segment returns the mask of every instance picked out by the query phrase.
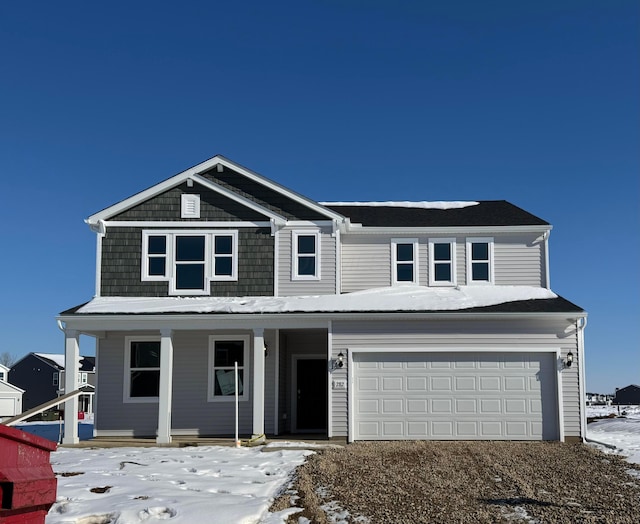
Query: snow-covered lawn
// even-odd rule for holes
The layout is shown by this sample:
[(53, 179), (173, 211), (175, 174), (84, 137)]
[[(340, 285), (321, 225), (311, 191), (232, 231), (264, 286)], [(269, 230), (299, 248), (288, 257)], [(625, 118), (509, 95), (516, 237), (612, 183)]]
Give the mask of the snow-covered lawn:
[[(288, 484), (292, 471), (313, 451), (300, 450), (285, 444), (283, 449), (265, 452), (262, 447), (242, 448), (213, 446), (176, 448), (62, 448), (51, 454), (51, 461), (58, 476), (58, 499), (47, 516), (46, 524), (127, 524), (150, 523), (166, 520), (177, 523), (239, 524), (244, 523), (276, 524), (284, 522), (294, 509), (270, 514), (268, 509), (279, 490)], [(589, 439), (615, 446), (616, 450), (599, 446), (605, 453), (621, 453), (631, 461), (640, 463), (640, 406), (620, 408), (628, 413), (626, 418), (605, 419), (588, 425), (587, 434)], [(617, 407), (588, 408), (588, 416), (605, 416), (610, 413), (617, 413)]]
[(295, 467), (302, 463), (311, 451), (293, 449), (265, 452), (260, 448), (240, 448), (216, 446), (174, 448), (61, 448), (51, 454), (51, 462), (58, 478), (58, 498), (47, 517), (46, 524), (128, 524), (166, 520), (184, 524), (207, 523), (263, 523), (274, 524), (284, 522), (292, 510), (271, 514), (268, 509), (281, 486), (285, 485)]

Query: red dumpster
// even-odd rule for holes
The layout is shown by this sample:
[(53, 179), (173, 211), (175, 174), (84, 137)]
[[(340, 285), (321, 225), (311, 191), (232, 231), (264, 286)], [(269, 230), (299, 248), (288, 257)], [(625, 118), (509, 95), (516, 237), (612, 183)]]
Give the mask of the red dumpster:
[(40, 437), (9, 427), (0, 425), (0, 524), (44, 524), (47, 512), (56, 499), (57, 482), (50, 463), (50, 452), (56, 450), (56, 443)]

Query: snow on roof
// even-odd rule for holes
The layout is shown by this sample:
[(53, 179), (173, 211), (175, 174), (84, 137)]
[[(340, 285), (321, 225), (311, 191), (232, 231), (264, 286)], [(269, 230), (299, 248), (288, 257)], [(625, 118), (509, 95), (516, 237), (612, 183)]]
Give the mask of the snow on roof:
[(40, 353), (36, 353), (34, 354), (38, 356), (52, 361), (58, 366), (62, 368), (66, 367), (65, 366), (65, 355), (63, 354), (56, 354)]
[(432, 209), (439, 209), (443, 210), (452, 209), (458, 209), (477, 205), (480, 203), (476, 201), (382, 201), (378, 202), (318, 202), (322, 205), (327, 206), (351, 206), (374, 207), (400, 207), (409, 208)]
[(381, 288), (339, 295), (275, 297), (97, 297), (77, 310), (77, 314), (138, 314), (177, 313), (237, 313), (356, 312), (371, 312), (452, 311), (500, 304), (514, 301), (557, 298), (556, 294), (545, 288), (526, 286), (461, 286), (454, 288), (431, 288), (408, 285)]

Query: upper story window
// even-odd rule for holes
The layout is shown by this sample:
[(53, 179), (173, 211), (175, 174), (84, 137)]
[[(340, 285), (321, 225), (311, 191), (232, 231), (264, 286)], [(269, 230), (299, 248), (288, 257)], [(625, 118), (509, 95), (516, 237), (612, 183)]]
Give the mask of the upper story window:
[(455, 239), (441, 238), (443, 239), (433, 239), (429, 240), (429, 286), (451, 286), (456, 284), (456, 270), (455, 257), (456, 243)]
[(238, 396), (240, 400), (248, 400), (247, 382), (249, 362), (249, 336), (244, 336), (234, 335), (230, 336), (211, 336), (209, 343), (209, 376), (208, 401), (231, 401), (235, 399), (236, 385), (235, 364), (238, 368), (237, 383)]
[(159, 397), (160, 369), (160, 339), (127, 337), (125, 344), (125, 355), (124, 400), (128, 402), (157, 402)]
[(0, 381), (6, 381), (5, 371), (4, 373), (4, 371), (0, 371)]
[(308, 232), (306, 231), (292, 231), (292, 253), (293, 257), (292, 264), (292, 280), (320, 280), (320, 235), (319, 231)]
[(212, 231), (196, 230), (198, 231), (144, 231), (142, 241), (142, 281), (169, 281), (169, 294), (176, 295), (208, 295), (210, 291), (210, 282), (220, 280), (237, 280), (238, 254), (238, 231)]
[(413, 283), (418, 283), (418, 243), (417, 239), (393, 239), (391, 244), (392, 258), (392, 284)]
[(467, 238), (466, 242), (467, 260), (467, 284), (493, 284), (494, 280), (493, 255), (493, 247), (494, 243), (493, 238)]
[(59, 384), (59, 372), (53, 372), (52, 375), (52, 385), (54, 386), (58, 386)]

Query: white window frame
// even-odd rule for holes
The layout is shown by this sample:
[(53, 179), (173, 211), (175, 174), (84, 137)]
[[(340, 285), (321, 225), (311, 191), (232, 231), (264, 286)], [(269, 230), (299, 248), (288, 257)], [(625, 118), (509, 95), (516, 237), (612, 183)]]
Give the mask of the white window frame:
[(148, 368), (130, 368), (131, 356), (131, 343), (137, 341), (152, 342), (156, 342), (160, 343), (161, 339), (159, 336), (130, 336), (125, 338), (124, 365), (123, 396), (123, 403), (159, 403), (159, 396), (155, 397), (131, 397), (130, 393), (131, 377), (131, 372), (137, 369), (152, 370), (156, 370), (160, 371), (160, 367)]
[[(211, 280), (216, 281), (237, 281), (238, 277), (238, 230), (217, 230), (211, 234)], [(214, 252), (215, 248), (215, 239), (219, 236), (232, 236), (232, 253), (229, 255), (225, 254), (219, 255)], [(216, 257), (232, 258), (232, 275), (215, 275), (215, 261)]]
[[(419, 243), (417, 238), (393, 238), (391, 241), (391, 253), (392, 285), (404, 285), (419, 284), (419, 256), (418, 249)], [(409, 261), (397, 261), (397, 246), (400, 244), (411, 244), (413, 247), (413, 260), (410, 261), (413, 265), (413, 281), (398, 281), (397, 276), (398, 276), (397, 267), (398, 263), (403, 264), (407, 264)]]
[[(466, 240), (466, 253), (467, 285), (494, 285), (494, 237), (468, 237)], [(488, 280), (473, 280), (472, 266), (473, 262), (488, 262)], [(484, 243), (488, 244), (488, 260), (472, 260), (472, 245), (476, 243)]]
[(59, 376), (59, 372), (53, 372), (52, 377), (52, 386), (59, 386), (60, 377)]
[[(142, 230), (141, 281), (165, 281), (169, 283), (169, 294), (185, 296), (204, 295), (211, 295), (210, 283), (214, 281), (238, 281), (238, 261), (239, 257), (238, 250), (238, 230), (146, 230)], [(196, 236), (204, 237), (205, 241), (204, 270), (204, 284), (203, 289), (177, 289), (176, 284), (176, 247), (177, 237)], [(215, 268), (214, 261), (216, 256), (213, 251), (216, 236), (232, 236), (232, 275), (214, 275)], [(166, 240), (166, 263), (164, 276), (149, 274), (149, 258), (163, 255), (152, 255), (148, 254), (149, 240), (153, 236), (164, 236)], [(201, 261), (192, 261), (194, 265), (201, 264)], [(179, 262), (184, 265), (190, 262)]]
[[(291, 233), (292, 270), (292, 280), (313, 280), (317, 281), (321, 279), (321, 234), (319, 230), (293, 230)], [(315, 266), (315, 274), (311, 275), (299, 275), (298, 238), (302, 236), (311, 236), (315, 237), (315, 251), (314, 255), (307, 254), (303, 254), (303, 256), (315, 256), (316, 263)]]
[[(207, 402), (235, 402), (235, 395), (215, 395), (215, 369), (215, 343), (218, 341), (242, 341), (244, 345), (243, 352), (243, 366), (238, 366), (238, 370), (243, 369), (243, 392), (238, 397), (239, 401), (248, 401), (251, 381), (250, 370), (250, 350), (251, 340), (249, 335), (209, 335), (209, 341), (208, 364), (208, 381)], [(219, 366), (218, 369), (233, 370), (235, 367)]]
[[(429, 258), (429, 286), (449, 286), (449, 287), (457, 285), (456, 254), (456, 238), (432, 238), (428, 240)], [(435, 278), (436, 272), (434, 267), (438, 264), (443, 264), (448, 262), (451, 266), (451, 279), (448, 281), (437, 281)], [(435, 244), (450, 244), (450, 249), (451, 257), (449, 262), (435, 260)]]
[(83, 384), (87, 384), (88, 382), (88, 374), (85, 372), (81, 372), (79, 375), (79, 381), (81, 385)]

